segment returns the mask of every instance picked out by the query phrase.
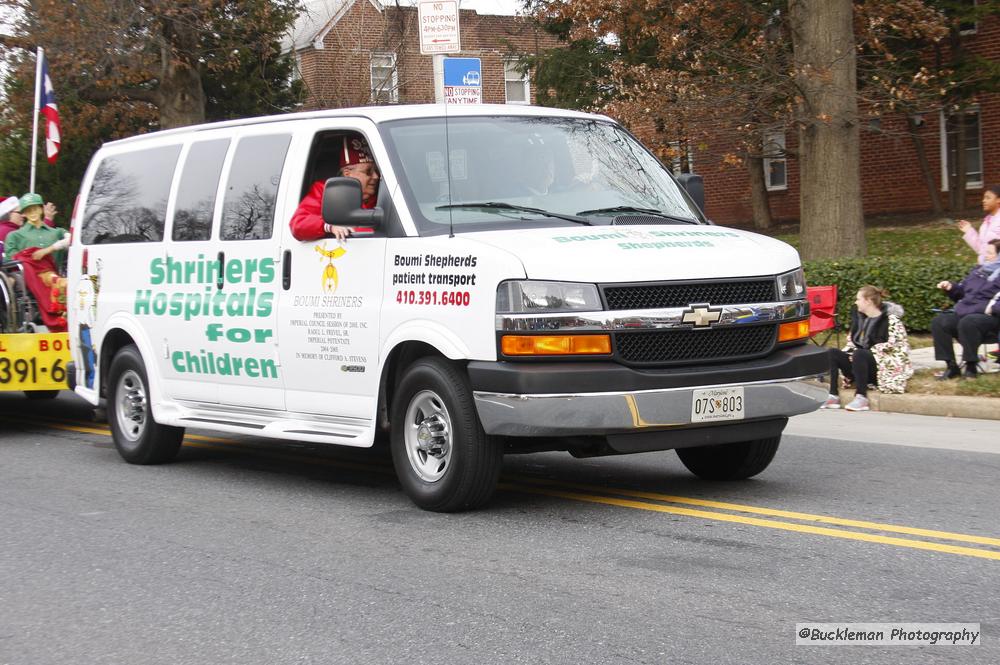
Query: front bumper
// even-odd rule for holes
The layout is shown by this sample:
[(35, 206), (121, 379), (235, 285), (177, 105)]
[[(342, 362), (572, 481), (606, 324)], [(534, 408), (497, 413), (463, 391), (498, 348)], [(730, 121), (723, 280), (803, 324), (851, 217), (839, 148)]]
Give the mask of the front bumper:
[[(827, 389), (808, 381), (830, 370), (828, 355), (823, 348), (800, 346), (780, 350), (763, 359), (727, 365), (679, 368), (666, 370), (636, 370), (609, 363), (561, 363), (527, 364), (473, 362), (468, 365), (475, 402), (483, 427), (488, 434), (524, 437), (558, 437), (600, 435), (730, 426), (759, 421), (773, 421), (816, 410), (827, 397)], [(744, 420), (691, 424), (692, 394), (699, 389), (743, 385), (745, 405)], [(509, 391), (496, 389), (505, 386), (540, 388), (544, 390)]]

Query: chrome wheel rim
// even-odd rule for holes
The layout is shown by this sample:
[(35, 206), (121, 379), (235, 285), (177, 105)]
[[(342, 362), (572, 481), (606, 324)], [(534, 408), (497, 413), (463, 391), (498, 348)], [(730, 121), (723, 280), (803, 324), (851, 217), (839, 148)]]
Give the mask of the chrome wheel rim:
[(407, 409), (405, 421), (404, 442), (410, 466), (421, 480), (432, 483), (441, 479), (449, 468), (452, 452), (452, 423), (447, 408), (439, 395), (432, 391), (424, 390), (413, 396)]
[(122, 374), (117, 383), (115, 395), (115, 411), (119, 431), (126, 440), (133, 443), (139, 440), (145, 429), (148, 407), (145, 386), (140, 376), (133, 370), (128, 370)]

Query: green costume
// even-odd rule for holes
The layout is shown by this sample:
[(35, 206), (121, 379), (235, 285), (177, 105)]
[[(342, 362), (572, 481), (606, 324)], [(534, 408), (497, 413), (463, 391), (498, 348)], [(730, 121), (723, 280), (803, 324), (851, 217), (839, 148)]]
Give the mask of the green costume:
[(22, 250), (29, 247), (46, 248), (65, 236), (67, 232), (65, 229), (49, 227), (43, 223), (37, 228), (27, 221), (21, 228), (10, 233), (6, 238), (4, 244), (4, 260), (12, 260), (16, 254)]

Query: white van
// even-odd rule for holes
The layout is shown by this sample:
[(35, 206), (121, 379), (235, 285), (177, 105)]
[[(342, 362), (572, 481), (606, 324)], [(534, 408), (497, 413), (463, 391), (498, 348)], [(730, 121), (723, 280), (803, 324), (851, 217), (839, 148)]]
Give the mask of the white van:
[[(768, 467), (789, 416), (818, 409), (827, 391), (809, 380), (829, 369), (825, 351), (807, 343), (809, 311), (799, 257), (793, 248), (771, 238), (712, 225), (699, 210), (697, 177), (682, 185), (633, 136), (607, 117), (535, 107), (427, 105), (334, 110), (227, 122), (153, 133), (107, 144), (94, 157), (81, 185), (68, 266), (74, 390), (96, 406), (104, 398), (117, 450), (132, 464), (160, 463), (174, 458), (186, 427), (364, 448), (387, 430), (400, 483), (417, 505), (450, 512), (484, 504), (494, 492), (504, 453), (563, 450), (582, 457), (674, 449), (691, 472), (709, 479), (745, 479)], [(381, 175), (376, 208), (362, 208), (358, 180), (333, 176), (328, 161), (346, 138), (367, 140)], [(356, 231), (348, 240), (295, 240), (288, 222), (313, 182), (326, 180), (322, 220)]]

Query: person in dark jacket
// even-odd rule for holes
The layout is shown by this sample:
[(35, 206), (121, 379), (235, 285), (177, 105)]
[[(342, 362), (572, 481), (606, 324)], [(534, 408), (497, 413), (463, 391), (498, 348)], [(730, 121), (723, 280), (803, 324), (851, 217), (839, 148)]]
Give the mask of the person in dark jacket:
[(945, 291), (956, 304), (951, 312), (942, 312), (935, 316), (931, 323), (936, 359), (946, 362), (946, 370), (937, 377), (942, 380), (956, 378), (963, 373), (954, 356), (953, 340), (957, 339), (962, 347), (962, 359), (965, 365), (964, 377), (977, 378), (978, 349), (985, 339), (997, 334), (1000, 329), (1000, 320), (991, 306), (1000, 290), (1000, 261), (997, 256), (1000, 251), (1000, 239), (994, 239), (987, 244), (983, 264), (972, 269), (966, 277), (956, 285), (948, 281), (939, 282), (937, 287)]
[(855, 397), (844, 408), (849, 411), (869, 411), (870, 407), (867, 395), (869, 384), (875, 384), (881, 392), (900, 393), (905, 392), (906, 382), (912, 374), (907, 333), (901, 321), (903, 310), (898, 304), (885, 300), (887, 293), (883, 290), (867, 284), (857, 291), (855, 306), (851, 311), (851, 325), (847, 343), (844, 349), (829, 349), (830, 361), (830, 395), (821, 408), (830, 409), (840, 409), (838, 391), (838, 373), (842, 371), (847, 383), (855, 385)]

